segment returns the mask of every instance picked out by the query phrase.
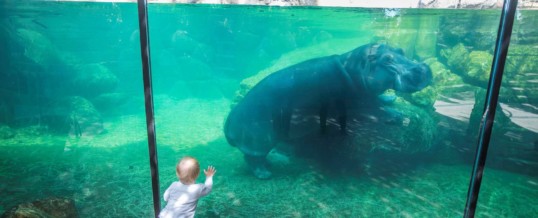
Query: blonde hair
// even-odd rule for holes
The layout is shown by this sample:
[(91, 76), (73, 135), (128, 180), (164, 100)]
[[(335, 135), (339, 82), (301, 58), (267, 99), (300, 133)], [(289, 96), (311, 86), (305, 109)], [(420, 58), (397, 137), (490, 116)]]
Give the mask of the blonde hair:
[(194, 158), (189, 156), (185, 156), (177, 163), (176, 168), (176, 174), (180, 181), (184, 184), (193, 184), (199, 175), (200, 171), (200, 166), (198, 161)]

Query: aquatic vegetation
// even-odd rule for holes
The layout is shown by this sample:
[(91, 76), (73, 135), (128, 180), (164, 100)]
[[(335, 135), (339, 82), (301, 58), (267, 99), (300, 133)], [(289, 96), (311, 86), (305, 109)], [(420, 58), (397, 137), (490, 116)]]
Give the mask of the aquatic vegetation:
[(485, 87), (489, 79), (489, 75), (491, 71), (491, 63), (493, 59), (493, 55), (487, 51), (482, 51), (476, 50), (469, 52), (467, 48), (461, 43), (450, 49), (443, 49), (441, 52), (442, 57), (446, 58), (447, 64), (452, 71), (453, 72), (462, 77), (463, 80), (468, 83), (475, 86)]
[(462, 43), (461, 43), (451, 48), (444, 49), (440, 51), (441, 57), (442, 57), (446, 59), (446, 63), (451, 70), (455, 73), (463, 77), (466, 74), (468, 70), (467, 65), (469, 63), (470, 59), (468, 50), (465, 47)]
[(74, 200), (70, 199), (53, 197), (45, 199), (38, 200), (33, 202), (20, 204), (4, 213), (2, 217), (10, 218), (23, 217), (55, 217), (60, 218), (79, 217), (75, 204)]
[(445, 46), (451, 47), (456, 45), (462, 43), (477, 50), (489, 51), (493, 51), (495, 42), (497, 34), (498, 18), (499, 14), (496, 14), (488, 19), (483, 19), (483, 15), (477, 11), (472, 11), (469, 13), (463, 13), (448, 17), (444, 16), (440, 19), (439, 29), (444, 30), (439, 32), (439, 37), (438, 41)]
[(432, 109), (434, 104), (437, 99), (438, 94), (438, 90), (433, 86), (429, 86), (418, 92), (412, 93), (411, 94), (405, 93), (398, 93), (398, 95), (403, 97), (406, 100), (413, 104), (421, 107), (427, 109)]
[(65, 135), (59, 136), (55, 134), (51, 134), (47, 127), (38, 125), (31, 125), (33, 126), (20, 127), (12, 130), (12, 137), (5, 138), (1, 140), (0, 147), (22, 147), (29, 146), (27, 147), (40, 146), (46, 146), (44, 147), (56, 146), (59, 144), (63, 145), (65, 141)]
[(51, 129), (61, 133), (67, 133), (79, 136), (85, 135), (90, 136), (97, 135), (103, 131), (101, 114), (97, 110), (89, 100), (79, 96), (60, 98), (54, 101), (48, 111), (47, 124)]
[(469, 53), (469, 61), (467, 64), (467, 68), (464, 77), (469, 79), (475, 84), (481, 84), (482, 87), (489, 81), (489, 77), (491, 70), (491, 63), (493, 59), (493, 55), (488, 52), (484, 51), (473, 51)]
[(513, 102), (513, 104), (517, 102), (523, 105), (527, 110), (536, 111), (527, 105), (532, 105), (536, 102), (538, 102), (538, 90), (536, 83), (538, 76), (538, 49), (525, 45), (511, 45), (509, 49), (508, 59), (507, 60), (505, 73), (507, 76), (506, 80), (503, 79), (503, 84), (506, 84), (506, 89), (504, 89), (501, 95), (504, 98), (509, 98), (509, 102)]
[(432, 110), (424, 110), (406, 102), (397, 102), (395, 108), (408, 119), (407, 121), (404, 121), (403, 126), (400, 131), (394, 130), (400, 148), (399, 151), (406, 153), (415, 153), (431, 151), (432, 147), (437, 143), (435, 140), (438, 134), (438, 129), (435, 127), (437, 122)]
[(433, 75), (433, 81), (432, 86), (440, 88), (444, 87), (457, 85), (461, 85), (463, 82), (460, 76), (457, 75), (452, 72), (442, 63), (436, 58), (429, 58), (424, 61), (425, 63), (429, 65), (432, 70)]
[(50, 66), (51, 63), (57, 63), (60, 58), (61, 54), (53, 43), (45, 36), (41, 33), (35, 30), (29, 29), (20, 28), (15, 31), (16, 36), (11, 38), (17, 39), (19, 44), (25, 48), (24, 52), (24, 56), (28, 58), (38, 65), (45, 66)]
[(118, 79), (114, 73), (108, 68), (102, 64), (88, 64), (86, 65), (80, 65), (76, 67), (74, 72), (73, 78), (71, 84), (69, 84), (73, 86), (74, 94), (76, 94), (87, 97), (94, 97), (105, 93), (109, 93), (114, 91), (118, 83)]

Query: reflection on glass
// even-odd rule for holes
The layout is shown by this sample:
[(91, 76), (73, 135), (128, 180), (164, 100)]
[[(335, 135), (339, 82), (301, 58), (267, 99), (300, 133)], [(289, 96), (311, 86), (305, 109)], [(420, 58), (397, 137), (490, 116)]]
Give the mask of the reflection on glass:
[[(371, 217), (391, 215), (441, 217), (462, 215), (474, 156), (476, 138), (497, 30), (500, 11), (391, 9), (323, 8), (283, 8), (248, 6), (184, 5), (149, 5), (156, 124), (159, 153), (161, 192), (177, 179), (174, 166), (180, 158), (187, 155), (197, 157), (203, 169), (212, 164), (219, 170), (214, 179), (213, 193), (198, 202), (197, 216), (253, 217), (275, 215), (314, 217), (336, 216)], [(424, 87), (426, 71), (421, 63), (425, 63), (434, 75), (432, 83)], [(345, 54), (363, 45), (362, 54), (349, 56)], [(365, 82), (368, 91), (359, 90), (361, 81)], [(376, 49), (387, 45), (394, 49)]]
[[(151, 216), (152, 209), (143, 100), (136, 4), (45, 2), (8, 2), (1, 3), (0, 10), (0, 81), (0, 194), (0, 213), (19, 213), (46, 214), (62, 212), (73, 218), (77, 212), (79, 217), (130, 217)], [(16, 205), (37, 202), (29, 208)]]
[(537, 95), (538, 87), (538, 32), (535, 27), (538, 23), (538, 12), (530, 10), (519, 10), (516, 14), (512, 36), (499, 99), (499, 107), (496, 113), (492, 137), (488, 154), (481, 193), (479, 197), (477, 212), (479, 216), (513, 216), (530, 217), (534, 216), (538, 210), (538, 103)]

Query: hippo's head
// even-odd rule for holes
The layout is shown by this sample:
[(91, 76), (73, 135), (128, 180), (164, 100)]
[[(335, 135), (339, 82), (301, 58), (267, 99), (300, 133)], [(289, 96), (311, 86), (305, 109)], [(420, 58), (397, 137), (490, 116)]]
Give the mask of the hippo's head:
[(415, 62), (405, 57), (401, 49), (394, 48), (381, 44), (367, 44), (356, 49), (348, 53), (342, 55), (344, 67), (353, 79), (369, 93), (375, 94), (379, 94), (389, 89), (393, 89), (397, 91), (410, 93), (422, 90), (432, 82), (432, 73), (430, 69), (426, 64)]

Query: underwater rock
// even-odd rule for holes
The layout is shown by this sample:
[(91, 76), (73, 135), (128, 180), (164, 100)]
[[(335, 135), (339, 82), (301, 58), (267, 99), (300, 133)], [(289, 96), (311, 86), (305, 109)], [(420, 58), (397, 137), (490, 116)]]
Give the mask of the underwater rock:
[(467, 67), (466, 74), (463, 75), (475, 84), (479, 84), (480, 86), (485, 87), (489, 81), (489, 77), (491, 69), (491, 64), (493, 60), (493, 55), (488, 52), (482, 51), (472, 51), (469, 55), (469, 61)]
[(104, 128), (102, 123), (102, 119), (100, 114), (95, 108), (91, 102), (81, 97), (72, 97), (68, 99), (68, 103), (71, 109), (69, 116), (70, 126), (70, 134), (82, 136), (87, 135), (97, 135), (103, 132)]
[(97, 108), (101, 110), (105, 110), (113, 108), (115, 108), (124, 104), (130, 99), (129, 95), (125, 93), (104, 93), (92, 99), (91, 101), (95, 106)]
[(313, 158), (320, 161), (323, 165), (329, 165), (331, 171), (348, 170), (355, 172), (363, 170), (368, 167), (367, 160), (373, 156), (379, 157), (394, 154), (398, 156), (406, 155), (413, 156), (426, 154), (434, 151), (440, 134), (436, 125), (438, 121), (432, 111), (427, 111), (408, 102), (398, 99), (387, 110), (394, 110), (400, 117), (396, 119), (388, 113), (384, 113), (374, 108), (349, 111), (349, 116), (354, 118), (348, 125), (349, 131), (345, 134), (341, 134), (335, 121), (329, 123), (327, 134), (321, 135), (316, 127), (318, 123), (316, 118), (300, 114), (292, 120), (297, 127), (290, 132), (290, 139), (283, 145), (295, 149), (293, 153), (297, 156)]
[(62, 133), (67, 132), (71, 135), (78, 136), (90, 136), (97, 135), (104, 131), (101, 115), (95, 108), (93, 104), (85, 98), (78, 96), (68, 97), (57, 100), (48, 112), (51, 116), (49, 116), (46, 122), (51, 130)]
[(431, 58), (424, 60), (424, 63), (428, 64), (432, 70), (433, 76), (433, 81), (432, 86), (439, 87), (448, 86), (459, 85), (463, 83), (460, 77), (452, 72), (442, 63), (436, 58)]
[(461, 77), (453, 73), (443, 64), (436, 59), (438, 58), (429, 58), (423, 61), (428, 65), (432, 71), (433, 77), (433, 81), (431, 85), (419, 91), (412, 93), (406, 93), (389, 91), (388, 94), (395, 95), (404, 99), (397, 99), (400, 101), (404, 100), (414, 105), (422, 108), (428, 110), (432, 110), (435, 103), (439, 95), (443, 94), (448, 97), (450, 92), (455, 92), (454, 88), (462, 85), (463, 83)]
[(14, 40), (21, 46), (24, 47), (24, 56), (35, 63), (41, 66), (48, 66), (54, 63), (58, 63), (61, 58), (60, 53), (55, 45), (44, 35), (38, 31), (29, 29), (19, 28), (14, 32), (14, 36), (10, 37)]
[[(452, 48), (441, 50), (441, 55), (445, 60), (450, 69), (464, 80), (468, 84), (485, 88), (489, 80), (491, 69), (491, 64), (493, 60), (493, 55), (486, 51), (473, 51), (469, 52), (465, 46), (460, 43)], [(515, 44), (510, 46), (510, 52), (504, 70), (503, 87), (505, 88), (520, 87), (516, 90), (524, 90), (524, 87), (528, 87), (533, 86), (532, 81), (528, 79), (538, 70), (538, 53), (536, 49), (525, 46)], [(526, 79), (521, 80), (522, 77)]]
[[(483, 118), (484, 111), (484, 107), (486, 100), (486, 89), (476, 89), (475, 96), (475, 103), (469, 118), (469, 123), (468, 127), (466, 131), (467, 137), (474, 140), (474, 141), (478, 140), (478, 136), (480, 128), (480, 124)], [(494, 126), (492, 134), (495, 137), (499, 138), (503, 136), (513, 127), (513, 123), (511, 124), (510, 118), (503, 112), (503, 108), (499, 105), (496, 110), (495, 117)], [(519, 132), (522, 130), (517, 130), (514, 132)]]
[(538, 50), (525, 46), (511, 45), (509, 55), (507, 59), (505, 70), (506, 77), (503, 80), (503, 86), (506, 89), (501, 89), (501, 99), (505, 99), (504, 102), (510, 102), (513, 104), (520, 104), (521, 107), (525, 107), (526, 111), (533, 111), (534, 113), (538, 113), (538, 109), (529, 105), (538, 105), (538, 73)]
[(423, 108), (426, 109), (433, 109), (433, 106), (437, 98), (438, 94), (438, 92), (436, 88), (432, 86), (429, 86), (418, 92), (412, 93), (398, 93), (399, 96), (401, 96), (410, 103)]
[(444, 49), (440, 51), (441, 57), (442, 57), (446, 59), (446, 63), (451, 70), (461, 76), (466, 72), (467, 68), (467, 64), (470, 60), (469, 53), (468, 51), (462, 43), (460, 43), (455, 46), (451, 48)]
[(6, 211), (1, 217), (4, 218), (74, 218), (79, 217), (75, 204), (73, 199), (52, 197), (40, 200), (29, 203), (24, 203), (16, 206)]
[(498, 21), (497, 19), (490, 19), (484, 18), (484, 14), (477, 11), (468, 13), (460, 14), (457, 16), (447, 16), (440, 19), (439, 29), (443, 29), (439, 33), (438, 37), (439, 45), (446, 48), (455, 46), (460, 43), (475, 50), (493, 51), (497, 35)]
[(538, 44), (538, 28), (535, 28), (536, 22), (538, 19), (538, 15), (535, 13), (528, 13), (532, 11), (530, 11), (517, 10), (516, 15), (517, 20), (514, 24), (514, 28), (512, 34), (510, 48), (513, 44), (517, 44), (524, 45), (522, 44), (530, 45), (534, 45)]
[(0, 124), (0, 139), (6, 139), (13, 138), (15, 135), (15, 131), (12, 130), (9, 126)]
[(110, 69), (102, 64), (92, 64), (82, 65), (76, 68), (75, 76), (72, 82), (72, 85), (74, 89), (73, 91), (78, 94), (87, 97), (92, 97), (97, 96), (104, 93), (113, 92), (118, 84), (118, 80), (115, 74), (112, 73)]
[(450, 49), (445, 49), (441, 50), (441, 56), (446, 59), (447, 64), (451, 70), (453, 72), (460, 76), (467, 83), (476, 86), (482, 87), (486, 87), (488, 82), (491, 69), (491, 65), (493, 58), (492, 54), (488, 52), (484, 51), (473, 51), (469, 52), (462, 43), (461, 43)]
[(444, 74), (446, 74), (446, 70), (443, 70), (442, 65), (438, 62), (436, 58), (429, 58), (423, 62), (428, 65), (432, 71), (433, 81), (431, 85), (419, 91), (412, 93), (396, 93), (397, 96), (401, 97), (410, 103), (423, 108), (427, 110), (432, 110), (438, 95), (438, 89), (434, 87), (436, 87), (439, 85)]
[[(434, 143), (436, 132), (436, 123), (433, 118), (432, 111), (427, 111), (408, 102), (398, 100), (390, 107), (400, 115), (401, 122), (379, 122), (369, 119), (362, 120), (356, 124), (365, 128), (356, 127), (362, 131), (355, 131), (355, 148), (370, 148), (369, 152), (376, 150), (393, 151), (401, 152), (407, 154), (411, 154), (429, 151)], [(377, 114), (378, 120), (386, 119), (388, 118)]]

